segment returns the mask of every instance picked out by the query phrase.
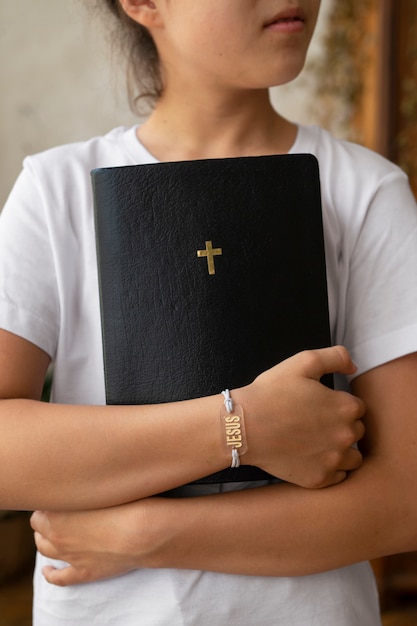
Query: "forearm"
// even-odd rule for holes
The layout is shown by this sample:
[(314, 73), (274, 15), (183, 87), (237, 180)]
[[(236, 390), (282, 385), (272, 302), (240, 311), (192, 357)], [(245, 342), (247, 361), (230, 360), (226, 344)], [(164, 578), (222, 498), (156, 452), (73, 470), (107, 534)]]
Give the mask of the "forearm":
[[(112, 506), (154, 495), (222, 470), (231, 464), (231, 452), (225, 445), (226, 429), (219, 419), (223, 400), (221, 395), (158, 405), (128, 406), (73, 406), (39, 402), (41, 383), (49, 359), (36, 348), (7, 334), (3, 338), (3, 376), (0, 381), (0, 429), (0, 509), (88, 510)], [(245, 464), (258, 466), (276, 476), (307, 487), (320, 487), (341, 482), (349, 471), (361, 464), (361, 455), (350, 446), (363, 436), (363, 403), (348, 394), (333, 391), (320, 384), (319, 380), (324, 373), (336, 371), (352, 372), (354, 368), (347, 352), (339, 347), (298, 354), (261, 375), (251, 384), (233, 391), (234, 400), (245, 407), (248, 450), (242, 460)], [(5, 364), (10, 345), (21, 355), (7, 371)], [(17, 376), (23, 362), (28, 363), (25, 376)]]
[(140, 407), (78, 406), (48, 404), (29, 400), (4, 400), (0, 402), (1, 461), (0, 484), (0, 509), (89, 509), (115, 505), (155, 494), (220, 470), (228, 465), (229, 460), (221, 451), (218, 413), (221, 400), (219, 396), (180, 403)]
[(376, 463), (363, 464), (361, 469), (340, 485), (320, 490), (308, 490), (290, 485), (279, 485), (233, 493), (167, 502), (156, 499), (146, 503), (145, 513), (152, 536), (144, 551), (152, 545), (154, 549), (139, 560), (144, 567), (199, 569), (233, 574), (286, 576), (307, 575), (394, 553), (415, 550), (417, 546), (416, 488), (411, 481), (400, 486), (399, 481)]
[[(185, 499), (150, 498), (112, 509), (68, 515), (37, 513), (33, 520), (39, 549), (47, 556), (67, 561), (72, 567), (48, 574), (48, 580), (57, 584), (71, 584), (122, 573), (134, 568), (177, 568), (210, 570), (233, 574), (289, 576), (310, 574), (389, 554), (417, 550), (417, 474), (415, 384), (417, 377), (417, 355), (413, 354), (372, 370), (356, 380), (354, 390), (365, 399), (367, 407), (368, 436), (366, 460), (345, 482), (324, 489), (310, 490), (286, 484), (223, 494)], [(115, 567), (105, 559), (110, 545), (120, 557)], [(291, 447), (291, 438), (286, 438), (285, 444)], [(92, 537), (96, 548), (90, 550)], [(279, 396), (286, 393), (282, 385)], [(102, 533), (97, 537), (98, 525)]]
[[(173, 499), (154, 497), (124, 505), (95, 511), (60, 513), (35, 512), (32, 519), (37, 547), (45, 556), (67, 562), (71, 566), (56, 569), (52, 566), (43, 572), (50, 583), (61, 585), (77, 584), (120, 575), (137, 568), (172, 568), (206, 570), (239, 575), (288, 576), (308, 575), (392, 553), (417, 549), (416, 489), (411, 480), (399, 481), (395, 468), (389, 474), (375, 461), (367, 464), (341, 485), (320, 490), (309, 490), (289, 485), (278, 485), (224, 494), (184, 499)], [(404, 484), (404, 491), (395, 487)]]

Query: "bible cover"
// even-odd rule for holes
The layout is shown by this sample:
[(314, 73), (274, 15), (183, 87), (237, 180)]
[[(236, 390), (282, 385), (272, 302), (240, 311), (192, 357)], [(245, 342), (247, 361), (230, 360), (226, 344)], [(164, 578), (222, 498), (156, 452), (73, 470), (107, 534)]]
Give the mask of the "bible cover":
[[(104, 355), (106, 398), (107, 404), (139, 404), (175, 401), (215, 394), (248, 384), (260, 373), (300, 350), (330, 346), (327, 290), (318, 164), (315, 156), (302, 154), (176, 162), (97, 169), (92, 172), (95, 212)], [(270, 475), (258, 468), (243, 465), (202, 478), (200, 482), (217, 482), (266, 479)]]

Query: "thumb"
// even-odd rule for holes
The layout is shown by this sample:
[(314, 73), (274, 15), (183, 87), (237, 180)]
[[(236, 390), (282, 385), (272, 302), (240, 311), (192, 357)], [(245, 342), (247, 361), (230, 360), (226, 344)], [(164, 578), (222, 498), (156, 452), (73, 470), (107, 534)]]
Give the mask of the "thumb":
[(286, 365), (291, 368), (295, 367), (298, 373), (310, 379), (320, 380), (324, 374), (338, 373), (347, 374), (354, 374), (357, 368), (350, 355), (347, 349), (343, 346), (339, 345), (320, 349), (304, 351), (297, 354), (286, 361)]

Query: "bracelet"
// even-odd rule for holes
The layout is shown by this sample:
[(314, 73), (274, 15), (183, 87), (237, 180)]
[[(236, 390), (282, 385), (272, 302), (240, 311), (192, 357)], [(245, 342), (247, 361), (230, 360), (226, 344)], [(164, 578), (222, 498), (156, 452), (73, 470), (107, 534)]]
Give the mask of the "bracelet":
[(247, 449), (246, 433), (242, 406), (234, 404), (228, 389), (222, 392), (224, 399), (224, 408), (221, 412), (222, 434), (224, 439), (225, 451), (229, 454), (231, 453), (232, 457), (231, 468), (238, 468), (240, 465), (240, 455), (247, 453)]

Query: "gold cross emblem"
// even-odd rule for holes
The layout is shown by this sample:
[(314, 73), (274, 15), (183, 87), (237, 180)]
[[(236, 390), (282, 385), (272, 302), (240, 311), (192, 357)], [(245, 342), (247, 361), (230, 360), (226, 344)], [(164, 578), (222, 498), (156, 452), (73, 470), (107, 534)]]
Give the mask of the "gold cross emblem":
[(222, 248), (212, 248), (212, 241), (205, 241), (206, 247), (204, 250), (197, 250), (197, 257), (206, 257), (207, 259), (208, 273), (211, 275), (215, 274), (214, 256), (222, 255)]

